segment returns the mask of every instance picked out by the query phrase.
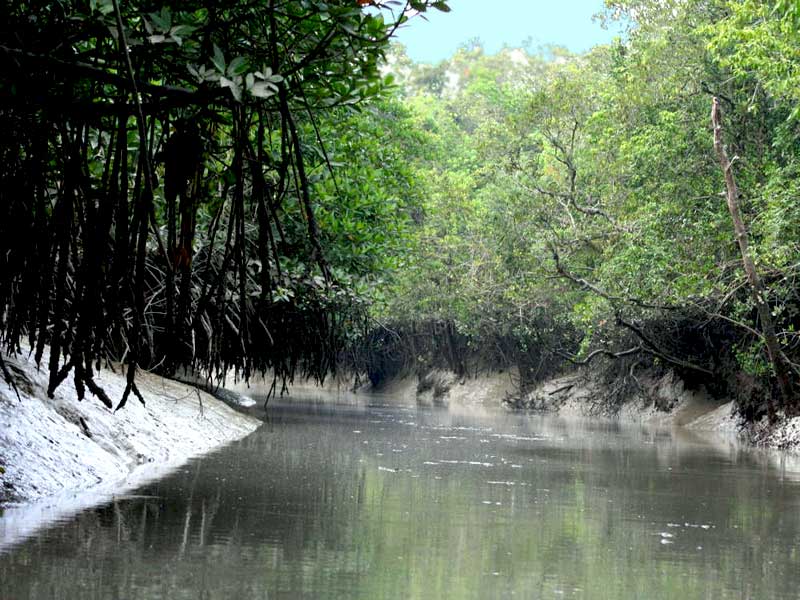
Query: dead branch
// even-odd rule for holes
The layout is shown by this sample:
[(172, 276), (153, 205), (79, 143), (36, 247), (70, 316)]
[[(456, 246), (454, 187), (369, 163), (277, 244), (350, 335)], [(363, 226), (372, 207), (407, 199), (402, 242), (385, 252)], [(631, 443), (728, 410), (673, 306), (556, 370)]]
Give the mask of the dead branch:
[(564, 358), (570, 362), (577, 365), (587, 365), (598, 356), (603, 355), (615, 359), (636, 354), (645, 350), (643, 348), (640, 344), (627, 350), (616, 352), (611, 351), (607, 349), (598, 349), (593, 351), (583, 359), (578, 359), (563, 352), (557, 351), (556, 354)]
[(732, 161), (729, 159), (722, 140), (722, 122), (721, 109), (718, 98), (714, 97), (712, 101), (711, 120), (713, 128), (714, 146), (720, 166), (723, 172), (726, 186), (726, 198), (742, 260), (742, 264), (750, 284), (751, 292), (758, 314), (766, 350), (779, 384), (784, 405), (791, 406), (797, 403), (794, 394), (793, 376), (789, 362), (782, 350), (776, 335), (771, 310), (766, 298), (767, 292), (750, 252), (748, 234), (741, 213), (739, 203), (739, 192), (732, 169)]

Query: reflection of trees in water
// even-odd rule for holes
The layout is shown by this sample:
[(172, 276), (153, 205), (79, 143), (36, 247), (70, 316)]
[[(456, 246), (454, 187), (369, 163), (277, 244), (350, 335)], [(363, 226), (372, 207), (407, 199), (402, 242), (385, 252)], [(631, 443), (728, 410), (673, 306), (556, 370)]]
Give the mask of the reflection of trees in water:
[[(782, 482), (751, 453), (726, 452), (635, 428), (596, 428), (592, 433), (562, 422), (403, 415), (317, 415), (306, 418), (288, 413), (274, 417), (272, 424), (233, 448), (196, 462), (167, 479), (89, 512), (0, 558), (0, 581), (12, 572), (22, 598), (32, 590), (55, 585), (72, 597), (133, 597), (137, 595), (220, 598), (307, 595), (311, 597), (467, 597), (548, 596), (556, 586), (570, 594), (577, 587), (588, 597), (717, 598), (748, 583), (751, 597), (791, 597), (799, 574), (797, 559), (786, 550), (798, 543), (797, 485)], [(493, 467), (462, 464), (477, 458)]]

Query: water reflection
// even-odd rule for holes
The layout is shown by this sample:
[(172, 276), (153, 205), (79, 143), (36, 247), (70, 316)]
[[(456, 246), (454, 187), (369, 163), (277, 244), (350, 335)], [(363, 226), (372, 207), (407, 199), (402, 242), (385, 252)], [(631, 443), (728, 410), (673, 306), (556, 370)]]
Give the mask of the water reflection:
[(195, 461), (172, 476), (81, 514), (0, 556), (0, 598), (550, 598), (796, 598), (800, 575), (800, 485), (797, 472), (776, 469), (771, 458), (723, 439), (710, 442), (701, 435), (597, 422), (582, 422), (491, 413), (473, 415), (385, 406), (316, 404), (272, 406), (268, 420), (256, 434), (218, 453)]

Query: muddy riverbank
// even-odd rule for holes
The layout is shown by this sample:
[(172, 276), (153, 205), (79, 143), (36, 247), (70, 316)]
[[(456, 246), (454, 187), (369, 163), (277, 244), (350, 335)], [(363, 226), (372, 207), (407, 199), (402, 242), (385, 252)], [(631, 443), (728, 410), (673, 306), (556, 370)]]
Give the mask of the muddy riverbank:
[[(145, 398), (146, 407), (132, 397), (124, 409), (115, 413), (90, 396), (79, 402), (71, 379), (64, 382), (50, 399), (46, 397), (47, 376), (44, 370), (39, 371), (26, 354), (5, 359), (16, 378), (19, 396), (4, 382), (0, 382), (0, 504), (28, 502), (59, 496), (73, 496), (102, 485), (115, 492), (142, 478), (159, 477), (192, 457), (243, 437), (256, 429), (260, 422), (234, 410), (212, 396), (193, 387), (146, 373), (139, 373), (137, 383)], [(103, 369), (96, 374), (96, 381), (112, 399), (119, 400), (125, 387), (125, 379), (120, 370)]]
[[(377, 387), (345, 377), (329, 378), (322, 387), (311, 381), (298, 379), (289, 389), (291, 395), (307, 398), (315, 396), (321, 401), (343, 394), (363, 394), (376, 395), (407, 405), (459, 408), (504, 406), (511, 410), (551, 414), (567, 417), (610, 419), (626, 423), (639, 423), (733, 434), (745, 442), (758, 447), (800, 452), (800, 417), (791, 418), (779, 413), (775, 422), (771, 424), (766, 417), (754, 422), (748, 422), (737, 412), (734, 400), (714, 398), (703, 385), (692, 389), (672, 371), (656, 374), (645, 372), (638, 377), (642, 387), (637, 392), (617, 397), (611, 402), (607, 384), (587, 370), (578, 370), (545, 380), (528, 391), (520, 392), (520, 376), (515, 368), (498, 371), (487, 370), (470, 377), (460, 377), (451, 371), (431, 368), (422, 374), (408, 373), (387, 378)], [(231, 387), (241, 394), (263, 398), (272, 383), (255, 380), (248, 385), (241, 384)]]

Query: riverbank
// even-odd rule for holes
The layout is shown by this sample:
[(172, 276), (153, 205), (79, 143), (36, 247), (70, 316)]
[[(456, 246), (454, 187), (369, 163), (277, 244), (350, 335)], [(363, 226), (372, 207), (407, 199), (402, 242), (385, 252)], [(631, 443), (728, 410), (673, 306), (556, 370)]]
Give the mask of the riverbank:
[[(778, 413), (776, 423), (769, 423), (767, 417), (755, 422), (748, 422), (738, 414), (733, 400), (713, 398), (703, 386), (691, 390), (672, 370), (658, 375), (644, 371), (638, 375), (640, 389), (635, 393), (621, 394), (611, 401), (609, 385), (587, 370), (577, 370), (546, 380), (521, 395), (519, 388), (520, 376), (515, 368), (500, 371), (485, 371), (473, 377), (463, 378), (450, 371), (433, 368), (423, 375), (405, 374), (388, 378), (377, 387), (366, 384), (355, 388), (352, 379), (329, 379), (323, 387), (317, 387), (312, 381), (297, 381), (290, 389), (290, 394), (306, 397), (348, 393), (368, 394), (408, 405), (448, 407), (455, 410), (504, 405), (511, 409), (553, 414), (566, 417), (611, 419), (623, 422), (684, 428), (688, 430), (716, 432), (736, 436), (746, 443), (761, 448), (800, 452), (800, 417), (790, 418)], [(254, 382), (250, 388), (241, 387), (238, 392), (258, 395), (264, 392), (265, 385)]]
[[(47, 498), (81, 493), (101, 485), (114, 492), (122, 490), (131, 482), (160, 476), (191, 458), (246, 436), (257, 428), (260, 422), (255, 418), (241, 414), (210, 395), (192, 386), (143, 372), (137, 376), (137, 384), (147, 402), (145, 407), (132, 396), (125, 408), (114, 413), (89, 394), (79, 403), (71, 377), (56, 390), (53, 400), (46, 397), (47, 377), (44, 370), (37, 371), (31, 358), (22, 355), (5, 359), (16, 378), (19, 398), (5, 382), (0, 382), (0, 504), (25, 503)], [(104, 369), (95, 376), (96, 381), (114, 401), (119, 400), (126, 386), (123, 374)]]
[(568, 416), (615, 418), (627, 422), (639, 422), (686, 428), (701, 431), (712, 431), (735, 434), (748, 443), (761, 448), (800, 452), (800, 417), (789, 417), (779, 412), (772, 424), (766, 416), (756, 421), (747, 421), (736, 410), (735, 403), (731, 400), (713, 398), (703, 386), (691, 390), (672, 370), (660, 375), (645, 372), (639, 377), (640, 389), (635, 393), (617, 398), (615, 402), (610, 402), (608, 385), (587, 372), (579, 371), (543, 382), (530, 391), (509, 402), (513, 407)]
[[(444, 369), (431, 369), (422, 376), (410, 373), (389, 377), (376, 386), (364, 379), (356, 381), (354, 377), (346, 375), (328, 377), (322, 385), (312, 379), (297, 378), (286, 387), (290, 397), (321, 402), (355, 400), (366, 395), (378, 401), (405, 406), (446, 407), (453, 409), (475, 407), (496, 409), (502, 405), (504, 399), (517, 392), (519, 384), (519, 372), (514, 368), (498, 371), (487, 370), (471, 377), (463, 377)], [(259, 398), (262, 403), (272, 387), (272, 378), (253, 377), (249, 382), (231, 382), (226, 386), (227, 390), (234, 392), (246, 402), (252, 398)], [(282, 387), (278, 382), (277, 391)]]

